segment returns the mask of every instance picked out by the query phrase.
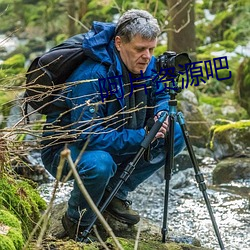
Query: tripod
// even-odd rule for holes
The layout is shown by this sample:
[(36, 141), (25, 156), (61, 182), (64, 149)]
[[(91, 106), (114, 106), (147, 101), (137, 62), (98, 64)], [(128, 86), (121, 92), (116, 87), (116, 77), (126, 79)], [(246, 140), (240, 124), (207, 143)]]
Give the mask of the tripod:
[(180, 88), (174, 88), (173, 84), (170, 84), (170, 89), (169, 112), (168, 116), (169, 122), (169, 130), (168, 134), (166, 138), (166, 145), (167, 149), (165, 165), (165, 193), (163, 222), (162, 231), (162, 242), (165, 243), (166, 241), (166, 235), (168, 231), (167, 226), (168, 207), (169, 189), (169, 185), (172, 173), (174, 162), (174, 125), (176, 116), (180, 125), (189, 155), (194, 168), (195, 174), (195, 178), (198, 184), (199, 188), (203, 195), (213, 226), (218, 242), (220, 246), (221, 250), (225, 250), (215, 218), (212, 209), (206, 190), (206, 186), (203, 175), (200, 170), (190, 140), (188, 130), (187, 130), (183, 114), (180, 112), (177, 113), (177, 102), (176, 98), (177, 92), (180, 92)]
[[(203, 176), (199, 169), (197, 161), (192, 147), (190, 141), (188, 133), (182, 113), (178, 112), (177, 114), (177, 101), (175, 98), (177, 93), (173, 83), (170, 87), (169, 113), (165, 112), (162, 112), (159, 118), (155, 123), (150, 131), (141, 144), (141, 148), (140, 149), (134, 158), (126, 167), (121, 175), (118, 183), (106, 200), (99, 209), (101, 213), (105, 210), (112, 200), (124, 182), (127, 180), (134, 170), (138, 162), (153, 140), (156, 134), (161, 127), (168, 115), (169, 117), (169, 129), (168, 134), (166, 138), (167, 151), (166, 155), (165, 170), (165, 191), (164, 210), (162, 232), (162, 242), (165, 243), (166, 242), (167, 226), (168, 204), (169, 188), (169, 183), (171, 178), (174, 160), (174, 127), (175, 119), (177, 116), (186, 144), (195, 172), (195, 177), (204, 198), (212, 223), (220, 246), (221, 250), (225, 250), (211, 206), (209, 201)], [(93, 220), (87, 228), (82, 232), (83, 241), (87, 238), (93, 227), (97, 219), (96, 215)]]

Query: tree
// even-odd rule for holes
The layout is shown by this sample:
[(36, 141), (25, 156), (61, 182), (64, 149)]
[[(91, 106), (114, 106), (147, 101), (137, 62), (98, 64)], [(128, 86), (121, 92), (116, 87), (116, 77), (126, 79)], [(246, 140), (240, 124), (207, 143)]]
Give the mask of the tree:
[(188, 52), (190, 56), (194, 59), (195, 57), (196, 49), (195, 26), (195, 21), (194, 0), (187, 0), (189, 1), (179, 0), (177, 3), (176, 0), (168, 0), (167, 3), (169, 11), (168, 20), (167, 32), (168, 38), (168, 50), (174, 51), (178, 53), (183, 52)]

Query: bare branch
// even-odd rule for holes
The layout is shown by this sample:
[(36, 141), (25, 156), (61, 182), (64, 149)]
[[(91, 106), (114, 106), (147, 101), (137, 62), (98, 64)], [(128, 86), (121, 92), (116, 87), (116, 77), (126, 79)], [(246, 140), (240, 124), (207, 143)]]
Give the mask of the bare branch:
[(69, 149), (66, 149), (61, 152), (61, 157), (67, 159), (68, 162), (71, 169), (73, 173), (74, 178), (77, 183), (80, 190), (81, 191), (92, 210), (93, 211), (94, 211), (98, 218), (100, 222), (101, 222), (105, 229), (113, 239), (115, 243), (115, 244), (119, 250), (123, 250), (123, 248), (120, 244), (113, 232), (111, 228), (106, 221), (96, 206), (89, 194), (80, 178), (79, 174), (78, 174), (73, 161), (71, 157), (71, 154)]
[(81, 25), (79, 26), (81, 26), (87, 31), (89, 31), (89, 28), (87, 27), (81, 22), (72, 16), (70, 15), (68, 15), (69, 18), (73, 20), (77, 23)]

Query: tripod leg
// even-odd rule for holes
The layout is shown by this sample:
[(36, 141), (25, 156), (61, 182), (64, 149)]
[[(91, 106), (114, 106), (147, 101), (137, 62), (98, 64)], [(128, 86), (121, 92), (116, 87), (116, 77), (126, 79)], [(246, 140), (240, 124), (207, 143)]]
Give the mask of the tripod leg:
[(165, 188), (164, 207), (163, 219), (162, 234), (162, 242), (165, 243), (166, 241), (166, 237), (168, 230), (167, 226), (168, 212), (169, 189), (170, 180), (172, 175), (172, 171), (174, 163), (174, 119), (175, 119), (173, 114), (170, 114), (168, 120), (169, 118), (169, 129), (168, 134), (166, 140), (166, 147), (167, 151), (165, 165)]
[(198, 164), (197, 160), (194, 153), (190, 140), (188, 131), (187, 130), (183, 114), (180, 112), (178, 112), (177, 115), (178, 120), (184, 137), (189, 155), (194, 168), (196, 180), (199, 186), (199, 188), (202, 193), (208, 210), (213, 226), (215, 232), (220, 246), (221, 250), (224, 250), (225, 248), (223, 244), (219, 230), (213, 213), (212, 209), (206, 190), (206, 184), (205, 184), (203, 175), (200, 170)]

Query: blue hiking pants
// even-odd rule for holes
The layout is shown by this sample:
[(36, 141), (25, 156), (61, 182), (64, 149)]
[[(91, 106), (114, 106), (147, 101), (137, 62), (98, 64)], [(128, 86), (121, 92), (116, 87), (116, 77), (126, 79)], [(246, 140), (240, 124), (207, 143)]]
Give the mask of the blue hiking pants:
[[(92, 151), (85, 151), (78, 162), (77, 166), (77, 170), (83, 183), (96, 205), (100, 203), (105, 190), (112, 190), (120, 180), (120, 176), (127, 164), (132, 161), (135, 155), (117, 156), (112, 155), (107, 152), (99, 150), (94, 150)], [(153, 145), (151, 149), (151, 161), (145, 161), (143, 156), (139, 161), (134, 170), (126, 182), (122, 185), (117, 194), (116, 197), (125, 200), (129, 192), (135, 190), (137, 186), (143, 182), (157, 170), (165, 165), (165, 161), (166, 151), (164, 147), (164, 139), (158, 139)], [(76, 182), (74, 182), (74, 186), (68, 203), (68, 216), (77, 222), (81, 216), (80, 217), (80, 212), (86, 209), (86, 210), (81, 220), (81, 226), (87, 226), (93, 221), (94, 214), (80, 191)], [(42, 159), (45, 167), (55, 178), (60, 158), (60, 154), (62, 148), (56, 150), (51, 147), (42, 150)], [(174, 151), (175, 156), (183, 150), (185, 146), (184, 140), (179, 123), (175, 122)], [(82, 150), (73, 143), (68, 145), (71, 152), (71, 156), (74, 162)], [(68, 163), (65, 163), (63, 171), (63, 175), (66, 175), (70, 169)]]

